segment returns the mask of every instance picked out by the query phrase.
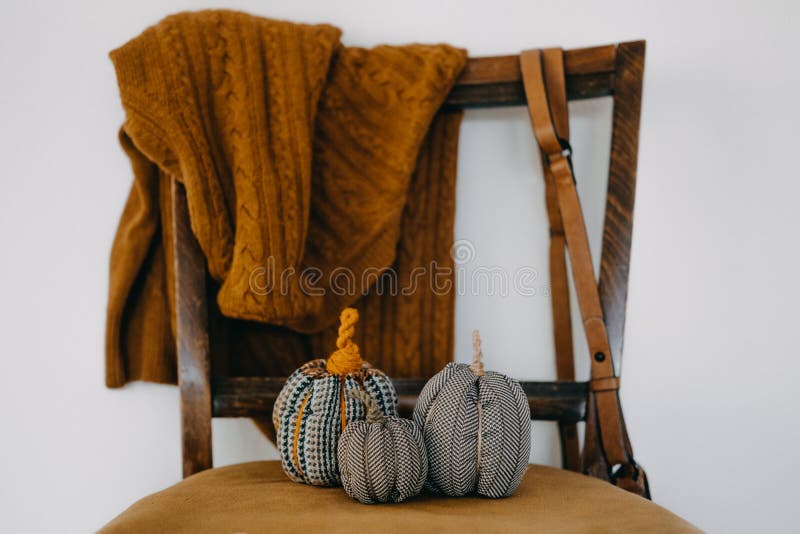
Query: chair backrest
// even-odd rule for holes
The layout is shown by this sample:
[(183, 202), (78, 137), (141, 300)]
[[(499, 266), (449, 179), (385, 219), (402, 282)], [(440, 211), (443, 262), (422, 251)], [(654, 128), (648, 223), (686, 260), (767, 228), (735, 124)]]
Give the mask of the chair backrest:
[[(645, 45), (643, 41), (564, 51), (567, 97), (571, 100), (613, 96), (612, 139), (599, 282), (600, 297), (612, 355), (617, 361), (621, 359), (631, 242)], [(211, 417), (244, 417), (269, 418), (276, 398), (284, 382), (284, 377), (211, 377), (205, 264), (203, 255), (191, 231), (185, 192), (181, 184), (173, 180), (174, 271), (175, 277), (177, 351), (181, 409), (183, 473), (187, 476), (212, 466)], [(470, 59), (465, 70), (444, 105), (451, 108), (465, 108), (527, 105), (518, 55)], [(587, 381), (521, 382), (535, 419), (571, 424), (586, 420), (589, 389)], [(394, 381), (400, 400), (401, 412), (409, 413), (425, 380), (399, 379)]]

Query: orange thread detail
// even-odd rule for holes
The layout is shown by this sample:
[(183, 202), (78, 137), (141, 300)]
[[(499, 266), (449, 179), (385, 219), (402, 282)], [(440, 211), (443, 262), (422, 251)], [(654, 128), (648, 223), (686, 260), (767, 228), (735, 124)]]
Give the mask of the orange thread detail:
[(310, 389), (301, 404), (295, 426), (293, 445), (293, 459), (296, 467), (301, 476), (304, 474), (300, 465), (298, 454), (298, 446), (300, 430), (305, 407), (311, 393)]

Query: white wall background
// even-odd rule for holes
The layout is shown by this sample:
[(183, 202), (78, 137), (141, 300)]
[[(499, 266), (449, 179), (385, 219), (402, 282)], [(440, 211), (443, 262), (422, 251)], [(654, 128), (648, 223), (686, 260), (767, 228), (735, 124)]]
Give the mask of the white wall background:
[[(797, 3), (787, 2), (551, 2), (301, 2), (20, 1), (0, 3), (0, 405), (0, 532), (86, 532), (97, 528), (136, 499), (180, 480), (178, 399), (176, 388), (139, 383), (114, 392), (103, 387), (103, 329), (109, 247), (132, 176), (115, 136), (123, 117), (108, 52), (170, 12), (191, 8), (233, 6), (271, 17), (336, 24), (345, 30), (344, 41), (351, 45), (446, 41), (468, 48), (472, 55), (505, 54), (536, 46), (578, 47), (641, 38), (648, 40), (634, 239), (625, 348), (623, 399), (637, 454), (649, 471), (655, 500), (707, 530), (725, 532), (796, 530), (800, 436), (794, 391), (800, 369), (796, 339), (800, 288), (797, 143), (800, 34)], [(468, 112), (462, 129), (456, 236), (476, 244), (476, 265), (535, 266), (546, 286), (546, 225), (540, 173), (528, 122), (521, 109)], [(457, 358), (469, 359), (469, 331), (481, 327), (489, 365), (523, 378), (553, 378), (549, 304), (545, 297), (460, 296), (457, 305)], [(571, 105), (577, 174), (594, 245), (599, 245), (611, 110), (607, 101)], [(215, 461), (220, 464), (277, 456), (247, 421), (219, 420), (214, 423)], [(557, 464), (552, 426), (535, 424), (535, 461)]]

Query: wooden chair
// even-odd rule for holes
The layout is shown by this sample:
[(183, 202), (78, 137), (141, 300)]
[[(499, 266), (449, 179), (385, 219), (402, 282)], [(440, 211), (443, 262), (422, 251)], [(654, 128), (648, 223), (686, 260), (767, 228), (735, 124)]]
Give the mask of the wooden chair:
[[(204, 257), (190, 229), (185, 192), (181, 184), (173, 180), (173, 209), (178, 370), (181, 405), (183, 472), (185, 478), (212, 468), (211, 417), (246, 417), (269, 418), (285, 377), (211, 377)], [(603, 310), (615, 362), (621, 358), (630, 253), (645, 45), (644, 40), (564, 52), (568, 100), (613, 96), (613, 127), (599, 286)], [(153, 511), (152, 501), (157, 497), (165, 510), (183, 510), (187, 514), (203, 513), (203, 506), (214, 508), (216, 501), (200, 486), (234, 481), (241, 486), (245, 478), (259, 487), (262, 497), (275, 490), (270, 506), (290, 508), (312, 499), (318, 509), (336, 510), (326, 521), (297, 515), (296, 521), (310, 521), (308, 529), (334, 525), (337, 518), (348, 522), (347, 514), (357, 513), (362, 526), (376, 526), (382, 521), (392, 521), (396, 528), (434, 528), (427, 514), (414, 519), (419, 510), (436, 513), (436, 506), (453, 507), (452, 500), (425, 500), (392, 507), (367, 507), (355, 504), (356, 512), (339, 511), (344, 494), (295, 484), (285, 479), (275, 461), (212, 469), (138, 503), (107, 526), (111, 532), (158, 524), (169, 530), (179, 527), (174, 513)], [(569, 525), (569, 508), (578, 505), (581, 510), (576, 528), (602, 528), (603, 523), (618, 528), (645, 529), (657, 524), (663, 528), (691, 529), (691, 525), (646, 500), (585, 476), (537, 466), (525, 478), (542, 493), (528, 503), (525, 513), (533, 513), (531, 508), (542, 507), (549, 515), (534, 518), (541, 529), (563, 526), (553, 514), (562, 514)], [(464, 72), (444, 104), (456, 108), (526, 105), (518, 55), (470, 59)], [(588, 382), (565, 381), (522, 382), (534, 419), (559, 422), (563, 428), (587, 419)], [(482, 522), (498, 514), (514, 514), (514, 498), (493, 502), (477, 499), (462, 499), (457, 501), (470, 509), (462, 526), (448, 514), (441, 516), (455, 528), (479, 528)], [(417, 396), (427, 379), (394, 379), (402, 413), (409, 414)], [(243, 489), (225, 513), (250, 498)], [(547, 496), (546, 489), (570, 493), (570, 498)], [(291, 519), (277, 518), (276, 529), (291, 527)], [(205, 505), (186, 505), (209, 499)], [(446, 527), (435, 526), (437, 531), (447, 531)]]
[[(645, 42), (639, 41), (613, 45), (565, 51), (568, 99), (573, 100), (612, 96), (614, 101), (612, 140), (599, 287), (614, 360), (621, 358), (632, 229)], [(212, 467), (211, 440), (211, 417), (271, 417), (273, 404), (286, 377), (222, 377), (211, 379), (206, 304), (204, 257), (190, 229), (185, 194), (180, 183), (174, 181), (175, 271), (179, 383), (181, 394), (183, 473), (187, 476)], [(471, 59), (446, 102), (446, 106), (464, 108), (526, 105), (521, 78), (519, 55)], [(559, 381), (555, 382), (522, 382), (535, 419), (571, 423), (585, 421), (588, 387), (586, 382)], [(402, 410), (409, 412), (426, 379), (395, 379)]]

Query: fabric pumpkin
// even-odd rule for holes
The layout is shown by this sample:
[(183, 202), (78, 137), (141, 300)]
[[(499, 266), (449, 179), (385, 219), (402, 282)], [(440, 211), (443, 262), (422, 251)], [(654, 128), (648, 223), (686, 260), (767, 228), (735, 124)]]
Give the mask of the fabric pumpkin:
[(349, 496), (365, 504), (377, 503), (400, 502), (416, 495), (422, 490), (427, 476), (427, 459), (422, 436), (418, 426), (410, 420), (394, 416), (385, 416), (373, 398), (366, 392), (353, 390), (349, 394), (363, 402), (367, 409), (367, 421), (353, 421), (348, 424), (339, 441), (338, 450), (339, 467), (343, 486)]
[(338, 438), (349, 421), (362, 420), (367, 416), (364, 404), (347, 394), (347, 390), (366, 390), (375, 400), (376, 406), (383, 414), (393, 416), (397, 414), (397, 395), (389, 378), (382, 372), (362, 360), (358, 347), (352, 340), (358, 318), (358, 311), (349, 307), (341, 313), (337, 349), (328, 359), (316, 359), (305, 364), (289, 376), (276, 401), (273, 411), (273, 420), (276, 430), (276, 441), (284, 471), (291, 480), (319, 486), (333, 486), (341, 484), (336, 457)]
[(448, 363), (445, 368), (429, 380), (419, 396), (414, 412), (414, 420), (422, 429), (429, 465), (426, 489), (452, 496), (462, 496), (476, 493), (483, 496), (497, 498), (512, 495), (519, 485), (527, 467), (531, 445), (531, 416), (527, 398), (518, 382), (500, 373), (483, 371), (479, 332), (473, 331), (474, 364)]

